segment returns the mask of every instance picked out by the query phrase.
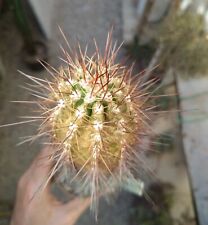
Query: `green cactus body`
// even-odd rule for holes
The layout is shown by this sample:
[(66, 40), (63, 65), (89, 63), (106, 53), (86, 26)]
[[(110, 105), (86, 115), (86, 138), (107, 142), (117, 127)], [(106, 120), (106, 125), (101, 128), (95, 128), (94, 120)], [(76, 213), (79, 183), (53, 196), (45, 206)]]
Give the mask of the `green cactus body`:
[(146, 103), (150, 96), (147, 92), (148, 88), (152, 85), (151, 80), (144, 84), (139, 76), (131, 76), (132, 68), (128, 68), (120, 64), (115, 64), (115, 58), (118, 51), (115, 46), (112, 46), (110, 34), (109, 33), (106, 45), (104, 56), (100, 54), (96, 43), (95, 45), (96, 49), (95, 54), (91, 58), (81, 51), (71, 56), (63, 49), (66, 59), (66, 65), (57, 70), (50, 66), (43, 65), (50, 73), (52, 80), (42, 79), (23, 74), (35, 83), (32, 87), (30, 84), (27, 89), (31, 90), (33, 96), (37, 97), (37, 101), (32, 101), (39, 106), (41, 113), (39, 112), (30, 122), (42, 121), (37, 134), (22, 143), (41, 137), (45, 135), (49, 136), (49, 144), (53, 146), (51, 157), (54, 162), (54, 166), (49, 175), (48, 181), (57, 173), (57, 179), (70, 189), (79, 194), (84, 195), (91, 195), (95, 210), (97, 203), (98, 195), (111, 192), (119, 188), (124, 188), (140, 195), (143, 188), (143, 184), (137, 174), (139, 163), (141, 163), (141, 154), (144, 150), (143, 139), (148, 135), (146, 131), (149, 129), (147, 112), (151, 109)]
[[(102, 70), (97, 73), (103, 74), (96, 80), (91, 71), (87, 73), (77, 67), (74, 72), (69, 73), (69, 71), (62, 69), (63, 77), (58, 78), (58, 86), (54, 86), (54, 91), (52, 95), (53, 100), (57, 102), (57, 106), (55, 107), (51, 116), (51, 125), (54, 132), (54, 142), (63, 143), (66, 154), (69, 160), (77, 170), (85, 166), (83, 170), (89, 170), (90, 168), (97, 167), (105, 173), (110, 173), (119, 166), (121, 155), (126, 143), (129, 145), (135, 142), (133, 133), (135, 133), (138, 127), (137, 118), (138, 111), (135, 110), (129, 94), (131, 91), (131, 86), (123, 81), (121, 76), (116, 76), (107, 81), (106, 75)], [(97, 68), (91, 67), (92, 72)]]

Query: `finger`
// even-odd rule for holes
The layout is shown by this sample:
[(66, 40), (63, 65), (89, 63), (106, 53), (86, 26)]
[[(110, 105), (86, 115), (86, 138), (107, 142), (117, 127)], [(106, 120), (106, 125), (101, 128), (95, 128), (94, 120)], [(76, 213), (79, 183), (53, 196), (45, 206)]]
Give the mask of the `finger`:
[(53, 149), (48, 147), (44, 147), (46, 148), (43, 148), (33, 161), (29, 169), (30, 170), (35, 174), (42, 176), (44, 176), (48, 174), (51, 169), (52, 165), (52, 162), (51, 157), (53, 153)]
[(62, 206), (62, 210), (66, 212), (70, 212), (75, 211), (78, 216), (85, 210), (88, 208), (91, 202), (90, 198), (88, 197), (89, 198), (84, 198), (76, 197), (76, 198), (67, 203), (63, 205)]
[(78, 198), (78, 197), (74, 199), (66, 204), (62, 205), (60, 209), (66, 216), (67, 214), (67, 220), (71, 223), (69, 224), (74, 224), (80, 216), (89, 206), (91, 202), (90, 197), (86, 198)]
[(49, 182), (48, 178), (49, 178), (53, 163), (51, 159), (51, 155), (53, 154), (53, 149), (48, 147), (45, 148), (40, 151), (40, 152), (33, 161), (30, 167), (26, 172), (26, 175), (28, 179), (32, 180), (34, 185), (38, 188), (42, 188), (44, 189), (48, 186)]

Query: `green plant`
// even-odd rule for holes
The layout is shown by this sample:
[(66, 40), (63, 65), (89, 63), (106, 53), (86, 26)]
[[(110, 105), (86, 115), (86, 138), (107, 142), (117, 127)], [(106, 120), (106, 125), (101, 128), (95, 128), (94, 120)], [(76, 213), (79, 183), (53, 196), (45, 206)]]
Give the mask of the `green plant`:
[(187, 11), (183, 13), (171, 13), (164, 22), (156, 39), (163, 47), (163, 51), (159, 60), (163, 67), (171, 67), (175, 68), (180, 71), (182, 71), (184, 76), (192, 76), (200, 74), (201, 75), (208, 73), (208, 43), (207, 36), (205, 30), (205, 24), (203, 16), (196, 14), (192, 12)]
[(27, 16), (24, 9), (21, 1), (19, 0), (9, 0), (8, 3), (8, 4), (13, 11), (15, 19), (15, 21), (20, 32), (21, 32), (22, 36), (24, 39), (25, 45), (31, 50), (29, 51), (34, 51), (33, 43), (33, 39), (31, 29), (28, 20)]

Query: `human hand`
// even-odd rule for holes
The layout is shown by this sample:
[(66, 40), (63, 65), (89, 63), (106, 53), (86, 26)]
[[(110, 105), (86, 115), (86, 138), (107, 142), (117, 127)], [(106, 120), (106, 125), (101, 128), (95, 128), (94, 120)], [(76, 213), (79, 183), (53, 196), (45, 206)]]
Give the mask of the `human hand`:
[(23, 175), (20, 179), (18, 184), (16, 200), (15, 207), (11, 221), (11, 225), (73, 225), (77, 220), (83, 211), (88, 207), (90, 203), (90, 199), (84, 199), (76, 198), (68, 203), (64, 204), (57, 200), (52, 194), (50, 190), (50, 183), (48, 183), (44, 189), (39, 189), (46, 181), (49, 175), (51, 167), (52, 166), (49, 157), (51, 153), (51, 149), (45, 147), (35, 159), (27, 171)]

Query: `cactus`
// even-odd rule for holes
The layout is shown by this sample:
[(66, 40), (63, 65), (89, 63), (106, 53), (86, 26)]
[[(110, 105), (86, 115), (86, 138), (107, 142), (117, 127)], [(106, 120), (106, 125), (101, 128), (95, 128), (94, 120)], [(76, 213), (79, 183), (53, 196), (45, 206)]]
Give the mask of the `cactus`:
[(190, 11), (186, 11), (183, 13), (176, 13), (172, 12), (166, 19), (160, 28), (159, 33), (156, 37), (156, 41), (163, 46), (163, 51), (159, 60), (161, 65), (165, 68), (172, 67), (183, 73), (179, 74), (185, 78), (207, 75), (208, 69), (208, 44), (205, 20), (203, 16)]
[(62, 48), (65, 58), (66, 65), (57, 70), (49, 65), (42, 63), (48, 71), (52, 79), (42, 79), (27, 75), (23, 73), (22, 74), (34, 82), (34, 85), (27, 87), (38, 100), (32, 101), (39, 106), (40, 111), (36, 117), (29, 117), (30, 121), (24, 121), (19, 123), (35, 122), (38, 120), (42, 121), (37, 134), (22, 142), (30, 141), (43, 136), (49, 136), (49, 145), (52, 145), (55, 151), (52, 152), (51, 158), (54, 162), (54, 166), (48, 178), (48, 182), (56, 173), (59, 181), (63, 183), (66, 187), (81, 195), (91, 195), (93, 209), (97, 211), (98, 196), (112, 192), (120, 188), (124, 188), (140, 195), (143, 188), (143, 183), (137, 175), (138, 168), (142, 163), (141, 156), (144, 150), (144, 139), (149, 128), (148, 122), (149, 118), (147, 114), (151, 107), (147, 106), (147, 101), (150, 97), (147, 91), (148, 87), (152, 85), (151, 81), (143, 83), (140, 75), (132, 76), (132, 67), (128, 68), (115, 62), (116, 55), (119, 49), (116, 45), (112, 45), (111, 34), (108, 34), (104, 55), (100, 54), (96, 44), (95, 54), (91, 57), (86, 56), (86, 52), (82, 52), (80, 46), (78, 51), (72, 55)]

